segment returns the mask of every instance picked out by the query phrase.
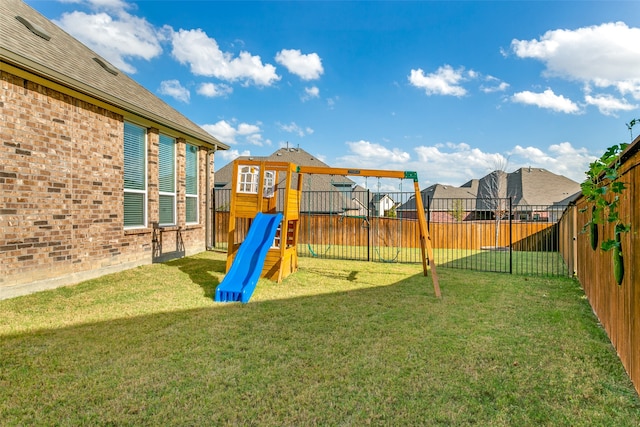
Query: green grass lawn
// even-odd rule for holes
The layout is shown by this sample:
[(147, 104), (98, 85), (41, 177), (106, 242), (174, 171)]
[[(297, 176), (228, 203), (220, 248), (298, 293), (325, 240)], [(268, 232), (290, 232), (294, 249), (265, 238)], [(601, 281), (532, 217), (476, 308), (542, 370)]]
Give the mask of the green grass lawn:
[(421, 265), (355, 262), (300, 258), (300, 270), (280, 284), (261, 280), (249, 305), (213, 303), (213, 291), (224, 275), (224, 254), (211, 252), (169, 263), (146, 266), (72, 286), (0, 302), (0, 425), (332, 425), (621, 426), (640, 426), (640, 402), (613, 349), (590, 308), (577, 282), (567, 278), (527, 277), (442, 268), (438, 270), (443, 297), (436, 300), (430, 279), (421, 275)]

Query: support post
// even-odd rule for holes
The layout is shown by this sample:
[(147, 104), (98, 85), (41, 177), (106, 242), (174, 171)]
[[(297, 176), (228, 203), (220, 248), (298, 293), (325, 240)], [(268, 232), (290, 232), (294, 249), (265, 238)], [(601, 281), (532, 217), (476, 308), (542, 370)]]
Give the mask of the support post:
[(422, 253), (423, 269), (425, 277), (427, 274), (427, 263), (431, 267), (433, 286), (436, 297), (440, 298), (441, 294), (432, 247), (430, 236), (427, 227), (424, 208), (421, 196), (418, 180), (415, 178), (414, 183), (416, 206), (416, 210), (420, 234), (420, 242)]

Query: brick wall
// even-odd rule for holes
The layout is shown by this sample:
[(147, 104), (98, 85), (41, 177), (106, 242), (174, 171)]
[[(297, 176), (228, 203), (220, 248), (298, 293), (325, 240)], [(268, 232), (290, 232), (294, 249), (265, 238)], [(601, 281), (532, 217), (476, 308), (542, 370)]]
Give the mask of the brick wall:
[(123, 230), (123, 116), (5, 72), (0, 72), (0, 189), (0, 288), (49, 282), (54, 286), (72, 283), (109, 272), (205, 250), (206, 150), (200, 149), (200, 225), (185, 226), (184, 178), (185, 140), (178, 139), (178, 223), (176, 227), (160, 229), (151, 226), (158, 218), (158, 174), (157, 169), (158, 129), (148, 129), (149, 228), (140, 230)]

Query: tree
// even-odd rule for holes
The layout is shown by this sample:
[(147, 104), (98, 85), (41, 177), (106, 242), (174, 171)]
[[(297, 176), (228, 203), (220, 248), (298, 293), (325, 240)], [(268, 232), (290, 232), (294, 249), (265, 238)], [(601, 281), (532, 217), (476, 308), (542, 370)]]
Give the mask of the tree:
[(452, 201), (452, 208), (449, 212), (449, 213), (455, 220), (459, 222), (463, 220), (464, 218), (465, 211), (464, 209), (463, 202), (461, 199), (457, 199)]
[(485, 209), (491, 212), (495, 225), (495, 247), (500, 246), (500, 228), (501, 220), (508, 211), (507, 196), (507, 176), (506, 169), (509, 161), (501, 156), (494, 163), (494, 170), (483, 179), (481, 191), (483, 198)]
[(396, 206), (393, 206), (385, 212), (384, 216), (388, 218), (395, 218), (397, 217)]

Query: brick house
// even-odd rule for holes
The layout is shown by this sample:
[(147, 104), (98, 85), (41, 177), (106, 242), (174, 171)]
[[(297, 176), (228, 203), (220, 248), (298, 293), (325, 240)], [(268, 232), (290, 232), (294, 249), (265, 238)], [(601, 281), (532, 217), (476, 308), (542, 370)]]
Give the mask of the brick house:
[(0, 7), (0, 298), (68, 284), (141, 265), (197, 253), (207, 248), (210, 196), (213, 185), (213, 160), (215, 151), (228, 148), (202, 129), (20, 0), (2, 0)]

